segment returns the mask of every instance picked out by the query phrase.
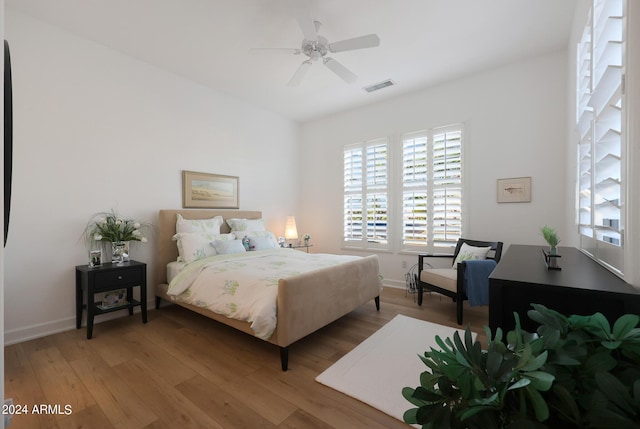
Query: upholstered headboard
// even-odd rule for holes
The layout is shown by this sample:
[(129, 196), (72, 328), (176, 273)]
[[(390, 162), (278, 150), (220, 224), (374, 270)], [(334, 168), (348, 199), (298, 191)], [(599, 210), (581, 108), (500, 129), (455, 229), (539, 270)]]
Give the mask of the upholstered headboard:
[[(158, 224), (158, 241), (157, 277), (159, 284), (167, 283), (167, 277), (166, 266), (169, 262), (177, 260), (178, 252), (176, 242), (171, 239), (176, 234), (176, 215), (180, 214), (186, 219), (204, 219), (211, 218), (215, 216), (222, 216), (224, 220), (231, 218), (259, 219), (263, 216), (261, 211), (221, 210), (191, 209), (164, 209), (159, 211)], [(231, 231), (225, 221), (221, 227), (221, 233), (227, 233)]]

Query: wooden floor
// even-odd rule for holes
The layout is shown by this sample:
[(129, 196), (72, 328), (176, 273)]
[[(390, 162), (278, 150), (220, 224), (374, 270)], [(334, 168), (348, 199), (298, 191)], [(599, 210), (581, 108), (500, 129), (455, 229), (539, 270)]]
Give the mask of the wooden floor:
[[(381, 311), (376, 313), (373, 301), (291, 346), (289, 371), (281, 372), (277, 347), (173, 305), (150, 312), (147, 325), (141, 323), (139, 314), (100, 323), (95, 326), (93, 339), (87, 341), (85, 328), (5, 347), (5, 397), (11, 397), (16, 405), (26, 405), (28, 414), (14, 416), (10, 428), (119, 428), (407, 428), (405, 424), (371, 407), (316, 382), (315, 377), (398, 314), (455, 327), (455, 304), (449, 299), (435, 295), (425, 295), (423, 306), (419, 308), (412, 297), (402, 290), (385, 288), (381, 297)], [(465, 320), (484, 343), (486, 339), (482, 328), (488, 324), (488, 307), (469, 308), (465, 303)], [(32, 413), (35, 405), (39, 411), (41, 405), (50, 406), (41, 414)]]

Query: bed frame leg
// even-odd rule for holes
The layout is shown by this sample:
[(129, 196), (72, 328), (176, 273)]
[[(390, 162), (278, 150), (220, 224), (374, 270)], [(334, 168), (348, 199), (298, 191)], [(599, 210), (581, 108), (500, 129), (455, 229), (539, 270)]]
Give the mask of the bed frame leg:
[(287, 371), (288, 367), (289, 346), (285, 347), (280, 347), (280, 353), (281, 361), (282, 371)]
[(161, 298), (157, 296), (155, 298), (155, 308), (157, 311), (160, 307), (161, 302)]
[(381, 310), (380, 309), (380, 297), (378, 296), (374, 298), (377, 311)]

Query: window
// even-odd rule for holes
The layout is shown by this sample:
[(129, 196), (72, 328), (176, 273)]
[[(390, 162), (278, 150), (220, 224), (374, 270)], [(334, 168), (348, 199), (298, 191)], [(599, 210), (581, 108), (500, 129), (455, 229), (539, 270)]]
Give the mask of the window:
[(380, 139), (349, 146), (344, 150), (344, 245), (350, 247), (386, 249), (388, 244), (388, 223), (389, 145), (387, 139)]
[(403, 135), (402, 141), (403, 153), (402, 178), (402, 193), (403, 197), (402, 218), (402, 251), (426, 251), (432, 253), (447, 253), (454, 247), (462, 232), (462, 131), (460, 126), (446, 129), (442, 128), (428, 132)]
[[(402, 251), (444, 253), (451, 252), (462, 232), (462, 127), (458, 125), (408, 134), (388, 139), (380, 139), (347, 146), (344, 150), (344, 228), (343, 243), (345, 247), (367, 249), (393, 250), (397, 248)], [(399, 237), (397, 244), (392, 241), (392, 237)], [(391, 162), (394, 158), (398, 160), (397, 166)], [(396, 171), (397, 177), (391, 175), (391, 171)]]
[(576, 92), (578, 144), (578, 179), (577, 214), (581, 249), (621, 276), (623, 271), (625, 184), (623, 132), (624, 86), (624, 16), (625, 0), (594, 0), (587, 23), (577, 50), (577, 83)]

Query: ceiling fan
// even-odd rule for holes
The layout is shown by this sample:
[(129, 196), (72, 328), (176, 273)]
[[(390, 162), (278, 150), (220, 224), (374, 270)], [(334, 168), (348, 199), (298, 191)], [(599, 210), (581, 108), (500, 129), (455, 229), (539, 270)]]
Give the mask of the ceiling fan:
[(331, 43), (324, 37), (318, 34), (321, 24), (320, 22), (303, 13), (298, 15), (297, 20), (304, 36), (302, 43), (300, 48), (255, 48), (251, 51), (267, 51), (289, 53), (296, 55), (303, 54), (309, 58), (302, 62), (288, 83), (288, 86), (298, 86), (313, 63), (321, 60), (323, 64), (347, 83), (352, 83), (356, 81), (357, 77), (354, 73), (327, 54), (374, 47), (379, 46), (380, 40), (376, 34), (370, 34)]

